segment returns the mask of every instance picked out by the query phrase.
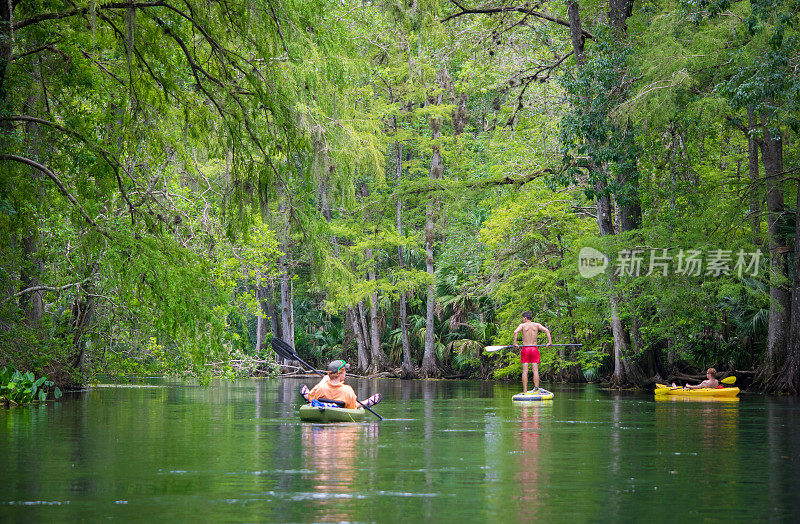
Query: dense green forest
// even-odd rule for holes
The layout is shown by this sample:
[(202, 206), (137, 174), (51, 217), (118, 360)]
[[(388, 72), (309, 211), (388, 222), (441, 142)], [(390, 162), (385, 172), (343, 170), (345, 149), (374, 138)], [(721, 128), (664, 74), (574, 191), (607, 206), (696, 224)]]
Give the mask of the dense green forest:
[(158, 0), (8, 0), (0, 10), (0, 364), (47, 375), (61, 386), (78, 386), (95, 374), (171, 373), (198, 376), (274, 373), (292, 368), (268, 349), (270, 336), (280, 336), (312, 363), (344, 357), (362, 372), (412, 377), (518, 377), (520, 366), (515, 353), (483, 354), (485, 344), (508, 344), (524, 309), (551, 329), (555, 343), (581, 343), (542, 352), (545, 379), (576, 381), (607, 379), (615, 386), (634, 386), (711, 367), (751, 372), (756, 388), (800, 394), (800, 195), (798, 188), (800, 109), (799, 0), (438, 1)]

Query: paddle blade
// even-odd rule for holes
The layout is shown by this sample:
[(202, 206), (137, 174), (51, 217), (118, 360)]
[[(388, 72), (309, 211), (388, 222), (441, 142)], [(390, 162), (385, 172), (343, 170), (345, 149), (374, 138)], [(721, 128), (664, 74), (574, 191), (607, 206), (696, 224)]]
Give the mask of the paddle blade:
[(292, 348), (286, 342), (279, 338), (273, 337), (271, 340), (271, 344), (274, 351), (281, 357), (285, 359), (292, 360), (297, 360), (298, 358), (296, 354)]
[(499, 345), (495, 346), (485, 346), (484, 349), (487, 352), (494, 352), (499, 351), (503, 349), (509, 348), (512, 346), (504, 345)]
[(732, 375), (721, 380), (720, 382), (724, 384), (734, 384), (736, 381), (736, 376)]
[(294, 360), (299, 362), (313, 372), (320, 376), (325, 376), (325, 374), (317, 370), (313, 366), (302, 360), (292, 347), (288, 343), (281, 339), (274, 336), (271, 340), (272, 347), (278, 356), (288, 360)]

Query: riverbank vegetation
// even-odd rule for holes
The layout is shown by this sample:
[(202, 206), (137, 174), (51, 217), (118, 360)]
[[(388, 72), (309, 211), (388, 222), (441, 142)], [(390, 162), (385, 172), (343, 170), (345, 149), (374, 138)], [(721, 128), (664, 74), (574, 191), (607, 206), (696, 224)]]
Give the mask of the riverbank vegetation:
[(57, 399), (61, 397), (62, 393), (58, 387), (46, 376), (42, 376), (37, 379), (31, 371), (22, 373), (16, 370), (3, 367), (0, 371), (0, 404), (17, 405), (27, 404), (46, 401), (50, 392), (50, 388), (52, 388), (52, 399)]
[(522, 311), (529, 310), (554, 333), (554, 342), (583, 344), (543, 351), (544, 378), (577, 381), (606, 379), (616, 386), (634, 386), (712, 366), (751, 373), (756, 388), (800, 394), (800, 197), (797, 166), (800, 92), (797, 1), (596, 2), (271, 2), (168, 0), (121, 2), (11, 1), (0, 8), (0, 363), (48, 376), (60, 386), (80, 386), (91, 374), (168, 373), (197, 375), (276, 372), (280, 366), (267, 341), (279, 335), (313, 363), (344, 357), (363, 373), (390, 373), (405, 377), (514, 377), (520, 370), (513, 353), (483, 354), (484, 345), (509, 343)]

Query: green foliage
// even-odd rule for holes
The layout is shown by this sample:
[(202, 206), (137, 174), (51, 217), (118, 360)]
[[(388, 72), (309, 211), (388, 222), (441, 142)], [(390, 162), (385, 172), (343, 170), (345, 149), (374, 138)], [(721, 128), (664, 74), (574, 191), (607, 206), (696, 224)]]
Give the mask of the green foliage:
[(606, 357), (602, 352), (594, 350), (589, 350), (580, 352), (579, 364), (582, 372), (586, 380), (590, 382), (596, 381), (600, 375), (599, 371)]
[[(26, 404), (46, 401), (49, 393), (54, 384), (46, 375), (40, 376), (37, 380), (31, 371), (23, 372), (4, 366), (0, 372), (0, 403), (7, 403), (15, 405)], [(61, 390), (57, 387), (52, 389), (53, 397), (56, 400), (62, 396)]]
[[(784, 136), (786, 166), (798, 163), (797, 1), (671, 1), (636, 5), (624, 39), (603, 25), (605, 3), (581, 4), (582, 21), (595, 37), (586, 41), (586, 62), (577, 68), (566, 56), (572, 45), (565, 27), (537, 19), (518, 23), (512, 10), (500, 16), (461, 16), (441, 22), (459, 6), (440, 2), (405, 4), (290, 2), (266, 6), (242, 0), (221, 4), (190, 1), (123, 9), (110, 4), (13, 3), (15, 25), (9, 64), (0, 64), (0, 167), (0, 288), (6, 290), (1, 308), (0, 357), (19, 368), (77, 383), (93, 372), (233, 375), (253, 371), (269, 357), (254, 347), (260, 303), (287, 271), (294, 297), (295, 343), (301, 355), (317, 362), (354, 355), (352, 327), (345, 323), (345, 309), (376, 301), (381, 343), (395, 365), (403, 359), (397, 307), (401, 295), (407, 299), (412, 361), (419, 363), (425, 336), (432, 336), (443, 369), (501, 377), (519, 374), (518, 362), (481, 359), (483, 345), (509, 340), (523, 310), (529, 309), (553, 331), (555, 342), (584, 342), (580, 351), (546, 351), (543, 373), (580, 368), (587, 379), (597, 379), (609, 357), (610, 292), (620, 296), (620, 318), (626, 331), (638, 320), (642, 337), (628, 357), (635, 361), (647, 351), (669, 352), (696, 365), (724, 362), (752, 368), (761, 357), (768, 304), (766, 266), (752, 279), (645, 275), (584, 279), (575, 263), (581, 247), (591, 247), (614, 256), (625, 249), (755, 250), (745, 199), (759, 188), (745, 177), (747, 137), (739, 131), (749, 109)], [(615, 206), (641, 202), (642, 228), (620, 235), (598, 236), (593, 199), (610, 195)], [(428, 204), (434, 203), (433, 276), (427, 273), (424, 231)], [(426, 333), (426, 288), (435, 284), (434, 332)], [(445, 165), (439, 179), (428, 178), (435, 150)], [(795, 232), (789, 219), (778, 224), (788, 245)], [(20, 156), (42, 164), (49, 174), (18, 161)], [(566, 18), (563, 6), (552, 6), (557, 17)], [(32, 303), (43, 299), (38, 319)], [(36, 18), (52, 11), (66, 16)], [(797, 186), (786, 179), (787, 195)]]
[[(522, 367), (518, 352), (508, 352), (502, 359), (501, 366), (493, 372), (493, 378), (500, 380), (510, 380), (515, 381), (521, 379)], [(540, 376), (544, 376), (552, 372), (558, 363), (557, 354), (551, 349), (540, 347), (541, 360), (539, 366)], [(529, 374), (532, 374), (532, 366), (529, 364)]]
[(493, 377), (498, 380), (515, 380), (520, 377), (521, 377), (522, 365), (518, 360), (513, 362), (506, 366), (495, 370), (493, 374)]
[[(584, 187), (588, 198), (600, 197), (611, 194), (616, 195), (618, 200), (625, 203), (632, 198), (629, 194), (637, 184), (637, 151), (634, 132), (629, 121), (620, 121), (614, 113), (618, 105), (628, 98), (629, 75), (628, 64), (631, 48), (609, 34), (602, 34), (592, 47), (592, 51), (583, 65), (575, 70), (574, 75), (561, 75), (560, 80), (568, 97), (569, 105), (560, 123), (560, 139), (565, 170), (553, 178), (553, 182), (564, 185), (576, 185), (584, 172), (588, 174)], [(622, 185), (616, 175), (623, 172), (628, 175), (627, 183)]]
[[(488, 288), (498, 306), (499, 340), (510, 342), (512, 330), (520, 323), (520, 313), (531, 309), (536, 320), (546, 325), (554, 334), (554, 341), (564, 342), (569, 333), (588, 332), (595, 316), (598, 304), (586, 293), (591, 290), (591, 282), (577, 277), (576, 255), (581, 247), (594, 236), (592, 221), (577, 217), (571, 209), (581, 202), (580, 196), (553, 192), (544, 187), (533, 185), (498, 207), (479, 233), (488, 250), (487, 272), (495, 283)], [(595, 336), (602, 328), (602, 320), (594, 329)]]

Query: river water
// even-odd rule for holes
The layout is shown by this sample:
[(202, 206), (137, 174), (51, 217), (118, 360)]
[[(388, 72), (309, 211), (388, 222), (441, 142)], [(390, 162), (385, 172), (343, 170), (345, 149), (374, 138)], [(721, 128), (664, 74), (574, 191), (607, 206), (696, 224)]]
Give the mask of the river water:
[(796, 399), (743, 394), (738, 402), (654, 400), (653, 395), (611, 392), (594, 386), (550, 386), (556, 395), (553, 401), (520, 406), (510, 400), (519, 385), (476, 381), (359, 380), (348, 377), (361, 399), (380, 390), (385, 400), (374, 409), (386, 419), (379, 423), (371, 414), (365, 423), (317, 425), (298, 421), (300, 379), (272, 379), (217, 382), (208, 387), (157, 379), (116, 387), (105, 384), (40, 407), (0, 408), (0, 521), (17, 522), (122, 520), (224, 522), (400, 522), (408, 520), (434, 522), (602, 522), (800, 522), (800, 402)]

